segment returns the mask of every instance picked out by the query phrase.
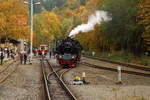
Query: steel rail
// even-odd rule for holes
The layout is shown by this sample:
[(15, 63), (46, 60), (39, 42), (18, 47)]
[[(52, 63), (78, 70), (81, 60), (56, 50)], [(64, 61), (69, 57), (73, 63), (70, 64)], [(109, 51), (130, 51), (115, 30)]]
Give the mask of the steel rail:
[(139, 65), (136, 65), (125, 63), (113, 61), (108, 60), (96, 57), (86, 56), (83, 57), (94, 59), (101, 61), (108, 62), (109, 63), (116, 64), (127, 67), (131, 68), (138, 69), (150, 72), (150, 68), (149, 68), (145, 66), (140, 65), (142, 66)]
[(0, 70), (0, 74), (9, 68), (13, 63), (17, 61), (17, 60), (13, 61), (9, 64), (4, 66), (6, 66), (4, 69)]
[(63, 79), (63, 74), (69, 71), (70, 69), (71, 71), (71, 68), (63, 72), (60, 76), (60, 80), (61, 80), (63, 85), (64, 85), (66, 90), (72, 95), (74, 99), (72, 100), (77, 100), (77, 99), (70, 90), (64, 82)]
[[(19, 63), (15, 64), (17, 65), (13, 65), (15, 66), (13, 70), (6, 75), (5, 74), (5, 78), (4, 76), (0, 81), (0, 84), (4, 82), (7, 78), (8, 79), (9, 76), (13, 74), (12, 73), (16, 71), (16, 70), (19, 65)], [(13, 64), (17, 63), (16, 62), (12, 62), (11, 65), (6, 66), (8, 67), (6, 68), (2, 71), (1, 72), (0, 74), (5, 73), (3, 72), (7, 70), (5, 69), (7, 69)]]
[(45, 85), (47, 95), (48, 99), (49, 100), (51, 100), (50, 91), (48, 84), (47, 78), (46, 75), (44, 68), (44, 63), (42, 58), (41, 63), (42, 71)]
[[(49, 79), (49, 77), (53, 74), (55, 73), (53, 72), (49, 73), (48, 72), (47, 79)], [(58, 72), (63, 69), (59, 69), (55, 72)]]
[[(106, 66), (100, 66), (92, 64), (85, 62), (81, 62), (81, 64), (91, 67), (105, 70), (114, 71), (112, 72), (117, 72), (118, 70), (114, 68), (104, 67)], [(122, 70), (121, 71), (121, 72), (129, 74), (137, 75), (146, 77), (150, 77), (150, 74), (138, 72), (134, 71)]]
[(60, 83), (61, 86), (65, 91), (71, 99), (72, 100), (77, 100), (77, 99), (70, 90), (64, 82), (60, 77), (58, 74), (51, 65), (47, 59), (46, 60), (51, 69), (54, 73), (56, 77), (57, 77), (61, 84)]

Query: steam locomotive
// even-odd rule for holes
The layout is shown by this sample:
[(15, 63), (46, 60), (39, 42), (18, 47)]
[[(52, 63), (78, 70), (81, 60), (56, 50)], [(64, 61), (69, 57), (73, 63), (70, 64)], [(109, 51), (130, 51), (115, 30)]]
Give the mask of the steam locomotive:
[(72, 38), (68, 37), (65, 38), (60, 41), (59, 42), (58, 46), (56, 48), (56, 52), (55, 52), (57, 56), (56, 57), (60, 65), (64, 67), (69, 68), (76, 67), (76, 65), (80, 62), (82, 47), (78, 41)]

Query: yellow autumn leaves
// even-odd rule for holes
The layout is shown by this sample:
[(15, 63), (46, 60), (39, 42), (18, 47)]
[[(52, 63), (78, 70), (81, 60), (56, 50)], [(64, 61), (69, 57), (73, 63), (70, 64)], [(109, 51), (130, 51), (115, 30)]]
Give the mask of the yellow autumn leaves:
[(55, 38), (60, 36), (61, 34), (61, 25), (60, 21), (58, 17), (55, 13), (46, 11), (42, 11), (42, 13), (38, 14), (37, 13), (34, 17), (34, 31), (36, 35), (34, 39), (35, 39), (34, 43), (37, 45), (39, 44), (43, 44), (48, 43), (48, 42), (53, 40)]
[(146, 47), (150, 52), (150, 1), (148, 0), (141, 0), (138, 6), (138, 11), (137, 15), (138, 13), (137, 19), (138, 17), (138, 23), (144, 27), (144, 30), (142, 34), (141, 35), (141, 36), (143, 39), (146, 45)]
[[(1, 0), (0, 7), (0, 35), (1, 39), (3, 37), (10, 37), (15, 39), (22, 38), (27, 38), (28, 35), (26, 34), (29, 34), (28, 31), (29, 28), (27, 24), (28, 18), (28, 9), (27, 5), (24, 4), (22, 0), (3, 0), (2, 2)], [(19, 22), (21, 22), (22, 20), (22, 24), (19, 24)]]
[[(42, 6), (42, 12), (34, 14), (34, 43), (35, 45), (48, 43), (56, 38), (64, 36), (68, 36), (69, 32), (75, 27), (83, 23), (87, 23), (88, 15), (90, 15), (97, 10), (103, 10), (107, 11), (112, 18), (111, 23), (102, 23), (102, 25), (96, 25), (94, 30), (91, 31), (84, 34), (79, 34), (77, 37), (87, 50), (91, 49), (95, 49), (101, 51), (110, 51), (113, 49), (126, 49), (133, 52), (138, 51), (143, 50), (143, 45), (146, 45), (147, 48), (149, 48), (150, 40), (150, 0), (140, 0), (140, 2), (136, 1), (126, 0), (118, 0), (114, 2), (114, 0), (66, 0), (65, 5), (60, 7), (55, 5), (51, 10), (47, 11)], [(0, 37), (10, 37), (15, 39), (22, 38), (29, 38), (30, 35), (29, 30), (30, 26), (29, 19), (30, 15), (29, 14), (29, 9), (28, 5), (24, 4), (22, 0), (1, 0), (0, 7)], [(141, 37), (144, 41), (144, 43), (140, 41)], [(139, 24), (143, 27), (138, 27)], [(121, 7), (121, 9), (118, 8)]]

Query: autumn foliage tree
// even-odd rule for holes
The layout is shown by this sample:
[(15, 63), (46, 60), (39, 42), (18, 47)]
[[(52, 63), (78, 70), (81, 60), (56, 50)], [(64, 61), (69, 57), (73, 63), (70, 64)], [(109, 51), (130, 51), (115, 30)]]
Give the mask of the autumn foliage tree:
[[(150, 18), (149, 14), (150, 10), (150, 4), (149, 0), (95, 0), (62, 0), (63, 3), (59, 6), (56, 4), (59, 4), (58, 0), (41, 0), (47, 2), (46, 6), (44, 5), (45, 9), (51, 2), (51, 8), (44, 14), (43, 12), (35, 15), (35, 19), (34, 28), (35, 32), (39, 37), (39, 41), (43, 41), (44, 40), (46, 41), (54, 39), (55, 35), (52, 34), (56, 34), (60, 32), (61, 36), (68, 36), (68, 35), (72, 29), (83, 23), (83, 24), (88, 22), (88, 16), (92, 14), (97, 10), (103, 10), (107, 12), (109, 17), (113, 20), (107, 21), (109, 22), (104, 22), (100, 25), (96, 25), (94, 29), (88, 32), (84, 33), (79, 33), (77, 36), (78, 40), (80, 41), (83, 46), (85, 50), (89, 51), (93, 50), (102, 52), (103, 51), (105, 52), (110, 51), (108, 52), (115, 51), (122, 51), (126, 53), (131, 53), (135, 55), (139, 55), (143, 53), (145, 49), (145, 46), (148, 50), (150, 42), (149, 44), (150, 38), (149, 40), (150, 27), (149, 22), (150, 24)], [(60, 31), (58, 32), (50, 32), (50, 30), (48, 29), (55, 30), (55, 29), (49, 26), (54, 24), (55, 27), (55, 24), (52, 20), (55, 20), (56, 24), (61, 26), (56, 26), (58, 28), (55, 28)], [(55, 18), (59, 20), (57, 20), (50, 18), (52, 14), (56, 16)], [(1, 22), (6, 19), (5, 18), (0, 21)], [(46, 37), (50, 39), (46, 40)], [(51, 35), (47, 33), (52, 33)]]
[(142, 25), (140, 26), (144, 28), (142, 33), (141, 36), (141, 37), (144, 41), (145, 46), (149, 52), (150, 50), (150, 1), (148, 0), (141, 0), (138, 5), (137, 8), (138, 6), (138, 12), (137, 13), (138, 17), (137, 15), (138, 24)]
[(112, 50), (113, 46), (112, 43), (110, 43), (109, 39), (104, 35), (102, 29), (102, 25), (98, 25), (98, 23), (95, 27), (95, 29), (88, 32), (84, 34), (85, 33), (81, 33), (77, 35), (78, 40), (79, 39), (85, 50), (90, 51), (95, 50), (93, 51), (101, 52), (108, 51)]
[(41, 44), (46, 44), (50, 41), (52, 41), (52, 40), (61, 36), (61, 25), (60, 21), (58, 17), (55, 13), (51, 12), (50, 12), (43, 10), (43, 12), (39, 14), (36, 14), (34, 17), (34, 32), (36, 36), (35, 39), (36, 39), (35, 42), (36, 45)]
[(22, 0), (3, 0), (2, 2), (1, 0), (0, 7), (0, 36), (3, 37), (10, 37), (15, 39), (22, 38), (27, 38), (28, 34), (28, 32), (29, 26), (27, 25), (28, 17), (28, 9), (27, 5), (24, 4)]

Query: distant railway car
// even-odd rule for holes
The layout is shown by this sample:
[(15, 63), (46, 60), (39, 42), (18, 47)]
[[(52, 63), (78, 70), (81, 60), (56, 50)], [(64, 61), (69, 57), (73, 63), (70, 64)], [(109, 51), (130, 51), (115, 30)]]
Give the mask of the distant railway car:
[(45, 56), (48, 52), (48, 45), (40, 45), (38, 49), (38, 54), (40, 55), (44, 54)]
[(61, 66), (69, 68), (72, 67), (76, 67), (76, 65), (80, 62), (82, 47), (78, 41), (69, 37), (65, 38), (61, 40), (56, 48), (56, 51), (55, 52), (57, 56), (56, 56), (58, 61)]

